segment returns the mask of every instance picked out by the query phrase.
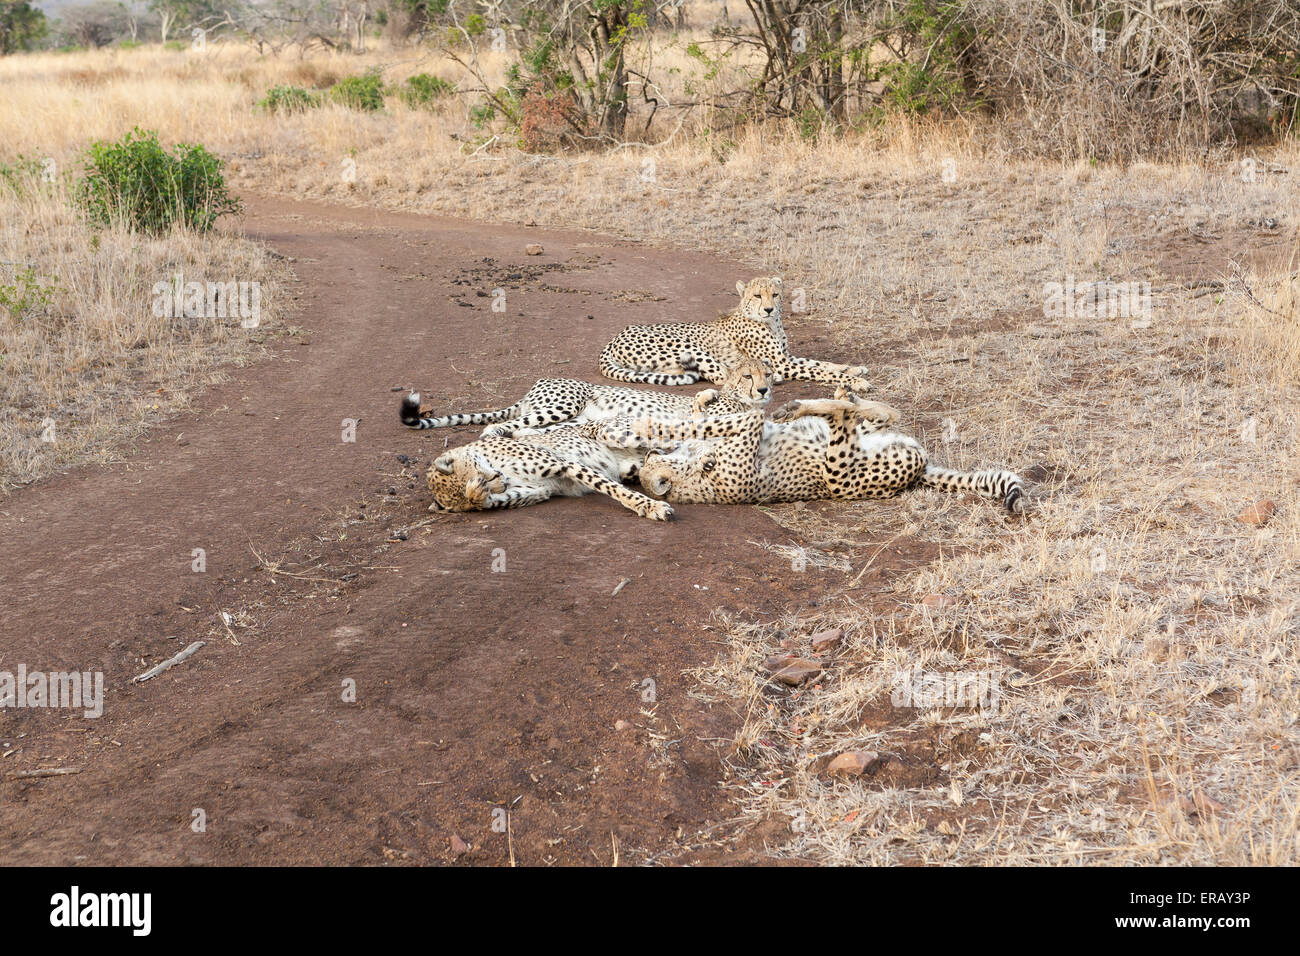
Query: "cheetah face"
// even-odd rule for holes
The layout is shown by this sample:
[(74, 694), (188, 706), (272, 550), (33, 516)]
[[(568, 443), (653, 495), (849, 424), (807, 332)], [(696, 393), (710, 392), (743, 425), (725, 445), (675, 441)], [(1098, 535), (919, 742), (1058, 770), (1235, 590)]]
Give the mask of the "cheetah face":
[(733, 395), (750, 407), (761, 407), (767, 404), (771, 396), (771, 380), (765, 366), (759, 362), (745, 362), (730, 371), (721, 384), (720, 389), (724, 394)]
[(434, 497), (428, 511), (440, 513), (458, 513), (486, 509), (492, 494), (499, 494), (505, 490), (505, 480), (480, 456), (474, 456), (473, 461), (450, 453), (437, 459), (427, 473), (427, 487)]
[(719, 494), (714, 482), (717, 465), (716, 455), (703, 442), (684, 442), (667, 451), (650, 453), (641, 467), (639, 479), (647, 493), (660, 498), (671, 496), (672, 501), (685, 503), (718, 501)]
[(737, 289), (741, 297), (741, 314), (746, 318), (756, 321), (772, 324), (780, 322), (782, 316), (781, 305), (781, 279), (777, 277), (758, 277), (748, 283), (738, 282)]

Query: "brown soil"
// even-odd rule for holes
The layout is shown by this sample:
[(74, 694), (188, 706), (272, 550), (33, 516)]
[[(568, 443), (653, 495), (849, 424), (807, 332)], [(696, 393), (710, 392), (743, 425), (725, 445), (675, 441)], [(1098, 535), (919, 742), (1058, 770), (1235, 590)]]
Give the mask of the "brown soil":
[[(718, 784), (737, 715), (692, 699), (682, 670), (713, 659), (720, 634), (705, 628), (718, 608), (764, 618), (813, 606), (846, 578), (841, 571), (800, 572), (751, 541), (791, 542), (792, 536), (755, 508), (683, 507), (668, 525), (639, 520), (606, 498), (566, 499), (519, 511), (430, 518), (421, 477), (435, 449), (471, 440), (476, 429), (414, 433), (397, 423), (398, 386), (420, 388), (428, 404), (460, 409), (509, 403), (541, 375), (595, 378), (600, 346), (626, 323), (709, 317), (732, 306), (734, 281), (750, 271), (722, 260), (594, 236), (258, 199), (251, 201), (246, 226), (293, 262), (303, 335), (285, 337), (272, 356), (204, 395), (203, 409), (158, 428), (119, 466), (81, 469), (22, 490), (0, 503), (0, 671), (103, 671), (106, 708), (98, 720), (65, 710), (0, 711), (0, 838), (7, 863), (469, 863), (576, 864), (761, 860), (762, 833), (736, 834)], [(146, 684), (130, 679), (199, 639), (208, 642), (195, 656)], [(795, 351), (841, 361), (853, 360), (792, 322)], [(43, 768), (79, 768), (75, 775), (27, 779), (18, 773)], [(491, 312), (492, 289), (506, 289), (507, 313)], [(346, 418), (360, 420), (353, 444), (340, 440)], [(206, 550), (206, 572), (191, 570), (194, 548)], [(206, 833), (192, 831), (195, 809), (206, 814)], [(355, 681), (356, 703), (342, 700), (347, 680)], [(525, 256), (529, 242), (543, 243), (545, 255)], [(472, 848), (455, 855), (453, 835)]]

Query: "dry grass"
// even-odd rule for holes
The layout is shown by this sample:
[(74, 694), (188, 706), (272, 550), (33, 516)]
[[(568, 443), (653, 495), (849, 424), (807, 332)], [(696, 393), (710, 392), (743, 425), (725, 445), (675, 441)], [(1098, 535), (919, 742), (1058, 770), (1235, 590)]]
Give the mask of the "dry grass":
[[(735, 255), (756, 272), (781, 272), (812, 308), (787, 319), (796, 348), (812, 325), (830, 329), (843, 359), (869, 363), (882, 398), (903, 409), (936, 458), (953, 465), (1004, 464), (1027, 474), (1038, 507), (1025, 522), (1007, 522), (990, 505), (919, 490), (895, 501), (771, 510), (828, 558), (805, 563), (840, 586), (815, 619), (728, 623), (729, 648), (699, 675), (700, 693), (734, 703), (746, 721), (731, 759), (730, 781), (751, 822), (773, 814), (794, 824), (773, 852), (828, 862), (1067, 863), (1296, 863), (1300, 858), (1297, 823), (1298, 530), (1295, 489), (1300, 343), (1294, 275), (1300, 156), (1293, 147), (1262, 158), (1252, 181), (1237, 162), (1109, 167), (1033, 162), (974, 147), (970, 133), (915, 124), (813, 143), (770, 127), (723, 135), (686, 124), (667, 143), (579, 156), (530, 156), (470, 126), (460, 99), (430, 113), (391, 104), (385, 114), (361, 115), (332, 107), (280, 120), (253, 112), (250, 104), (268, 85), (355, 73), (371, 63), (390, 63), (390, 78), (422, 70), (461, 80), (450, 68), (399, 50), (356, 59), (258, 60), (239, 50), (218, 50), (198, 66), (181, 53), (144, 52), (6, 58), (0, 68), (12, 105), (0, 123), (0, 139), (24, 154), (67, 160), (91, 135), (115, 136), (138, 123), (161, 129), (164, 140), (196, 138), (231, 159), (240, 186), (282, 194), (551, 225), (572, 225)], [(997, 712), (897, 708), (889, 701), (894, 676), (915, 666), (929, 672), (997, 670), (1004, 694)], [(1151, 283), (1150, 321), (1044, 314), (1045, 284), (1068, 279)], [(817, 688), (773, 691), (759, 664), (778, 647), (775, 624), (797, 636), (834, 623), (850, 630)], [(850, 783), (827, 779), (825, 757), (855, 747), (885, 755), (880, 771)], [(1233, 519), (1260, 497), (1277, 501), (1278, 514), (1261, 529)], [(942, 554), (903, 568), (876, 556)], [(952, 608), (920, 607), (931, 592), (955, 596)], [(344, 157), (356, 162), (356, 182), (340, 177)]]
[[(22, 293), (33, 285), (49, 292), (49, 301), (16, 315), (0, 310), (0, 493), (82, 461), (110, 461), (152, 422), (189, 405), (189, 394), (222, 379), (221, 365), (246, 361), (276, 326), (275, 294), (280, 272), (263, 248), (234, 234), (217, 232), (205, 237), (181, 229), (154, 239), (115, 229), (90, 230), (73, 209), (65, 183), (26, 178), (10, 184), (0, 180), (0, 288)], [(262, 290), (260, 324), (256, 329), (241, 328), (239, 320), (154, 316), (154, 286), (179, 273), (188, 281), (259, 282)]]

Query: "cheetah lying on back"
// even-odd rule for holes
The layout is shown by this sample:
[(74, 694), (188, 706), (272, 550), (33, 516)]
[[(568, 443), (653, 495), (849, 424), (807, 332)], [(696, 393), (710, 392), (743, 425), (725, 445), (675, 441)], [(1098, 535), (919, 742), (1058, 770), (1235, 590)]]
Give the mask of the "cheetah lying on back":
[(620, 480), (634, 477), (648, 447), (643, 442), (627, 441), (622, 448), (612, 447), (602, 439), (602, 422), (558, 427), (547, 432), (517, 437), (488, 436), (440, 455), (429, 469), (426, 483), (433, 496), (432, 512), (460, 512), (521, 507), (538, 503), (554, 496), (581, 496), (593, 491), (610, 497), (640, 516), (665, 521), (673, 514), (670, 505), (624, 487)]
[(865, 367), (843, 365), (790, 356), (782, 318), (780, 277), (762, 277), (736, 285), (742, 299), (739, 308), (729, 315), (706, 323), (681, 323), (627, 327), (606, 346), (600, 357), (600, 371), (607, 377), (621, 381), (668, 385), (694, 384), (702, 378), (715, 383), (725, 380), (728, 370), (748, 359), (763, 362), (778, 383), (782, 379), (811, 380), (861, 391), (870, 387), (863, 379)]
[(667, 452), (650, 451), (640, 470), (640, 481), (648, 492), (675, 502), (726, 503), (757, 503), (831, 498), (848, 499), (892, 497), (918, 484), (951, 492), (972, 491), (1001, 502), (1012, 513), (1023, 511), (1023, 487), (1020, 478), (1009, 471), (993, 470), (965, 473), (928, 464), (925, 450), (914, 438), (886, 429), (898, 420), (899, 412), (884, 404), (864, 401), (841, 389), (834, 400), (793, 401), (777, 411), (773, 421), (764, 422), (761, 410), (693, 421), (640, 420), (625, 437), (631, 445), (686, 440)]
[(719, 387), (690, 396), (599, 384), (569, 379), (546, 378), (536, 382), (519, 402), (500, 410), (421, 418), (419, 393), (412, 393), (404, 399), (401, 408), (401, 420), (407, 426), (418, 429), (491, 423), (482, 433), (483, 437), (510, 435), (521, 429), (532, 429), (570, 422), (605, 421), (621, 415), (673, 418), (695, 414), (707, 407), (710, 414), (724, 414), (765, 406), (770, 396), (769, 378), (761, 362), (745, 361), (730, 371)]

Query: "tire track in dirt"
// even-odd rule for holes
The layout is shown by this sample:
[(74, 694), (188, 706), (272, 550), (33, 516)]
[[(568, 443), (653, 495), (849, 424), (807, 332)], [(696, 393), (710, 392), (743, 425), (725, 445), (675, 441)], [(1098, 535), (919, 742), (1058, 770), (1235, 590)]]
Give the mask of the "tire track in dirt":
[[(720, 755), (739, 718), (691, 699), (681, 670), (713, 659), (717, 634), (703, 628), (717, 607), (769, 617), (813, 604), (843, 580), (839, 572), (801, 574), (749, 541), (790, 542), (790, 536), (754, 508), (683, 507), (668, 525), (639, 520), (606, 498), (566, 499), (519, 511), (436, 518), (396, 542), (394, 531), (426, 519), (427, 496), (395, 456), (417, 456), (419, 475), (450, 431), (414, 433), (397, 423), (395, 385), (416, 387), (439, 405), (483, 406), (518, 397), (536, 377), (559, 374), (596, 380), (600, 346), (627, 323), (707, 317), (732, 306), (731, 286), (749, 270), (705, 255), (659, 250), (583, 233), (473, 224), (413, 215), (251, 199), (246, 228), (292, 261), (307, 344), (288, 337), (265, 359), (205, 393), (198, 409), (155, 429), (123, 464), (74, 471), (19, 491), (0, 504), (0, 669), (103, 671), (105, 715), (93, 721), (58, 710), (0, 710), (0, 836), (10, 863), (420, 863), (450, 861), (453, 832), (473, 846), (461, 861), (608, 864), (616, 841), (623, 859), (750, 860), (753, 840), (728, 843)], [(209, 642), (195, 657), (145, 685), (129, 679), (199, 638)], [(19, 781), (14, 772), (48, 766), (80, 767), (74, 776)], [(842, 361), (823, 341), (795, 334), (796, 347)], [(302, 575), (268, 574), (250, 548)], [(341, 419), (360, 419), (355, 443), (341, 442)], [(491, 312), (493, 288), (506, 288), (507, 313)], [(206, 573), (191, 571), (191, 551), (206, 549)], [(356, 681), (356, 703), (342, 701), (343, 681)], [(206, 833), (190, 829), (197, 808), (206, 814)], [(655, 704), (641, 701), (646, 679), (654, 681)], [(509, 807), (510, 835), (492, 828)], [(540, 258), (523, 254), (530, 241), (546, 246)], [(458, 429), (451, 443), (470, 441), (476, 430)], [(248, 627), (220, 625), (222, 609)]]

